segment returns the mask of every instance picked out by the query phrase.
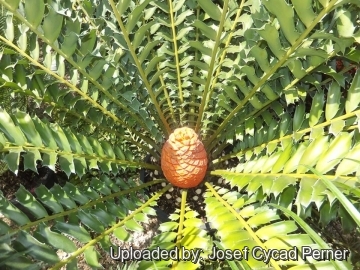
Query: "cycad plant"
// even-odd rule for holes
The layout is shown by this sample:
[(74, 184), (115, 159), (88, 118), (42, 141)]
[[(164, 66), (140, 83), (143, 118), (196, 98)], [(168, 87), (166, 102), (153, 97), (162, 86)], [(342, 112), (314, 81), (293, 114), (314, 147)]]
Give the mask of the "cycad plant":
[[(356, 0), (156, 0), (0, 0), (2, 11), (0, 70), (1, 94), (10, 101), (0, 104), (0, 157), (15, 174), (21, 162), (26, 169), (37, 171), (38, 162), (55, 171), (55, 165), (71, 179), (63, 186), (56, 184), (49, 189), (42, 185), (32, 193), (20, 186), (15, 199), (35, 218), (31, 219), (4, 197), (0, 195), (0, 269), (76, 268), (78, 259), (84, 254), (85, 262), (93, 268), (99, 268), (99, 249), (119, 251), (110, 240), (112, 235), (123, 241), (131, 241), (131, 232), (140, 230), (149, 218), (160, 211), (166, 217), (148, 250), (175, 250), (179, 256), (152, 260), (144, 253), (131, 265), (139, 269), (327, 269), (351, 269), (356, 266), (360, 248), (354, 248), (341, 257), (312, 257), (306, 252), (350, 246), (336, 246), (318, 230), (333, 220), (340, 220), (344, 231), (359, 237), (360, 113), (360, 72), (356, 70), (360, 57), (360, 2)], [(201, 260), (180, 260), (191, 251), (200, 253)], [(220, 252), (212, 261), (214, 248)], [(60, 258), (59, 251), (67, 255)]]

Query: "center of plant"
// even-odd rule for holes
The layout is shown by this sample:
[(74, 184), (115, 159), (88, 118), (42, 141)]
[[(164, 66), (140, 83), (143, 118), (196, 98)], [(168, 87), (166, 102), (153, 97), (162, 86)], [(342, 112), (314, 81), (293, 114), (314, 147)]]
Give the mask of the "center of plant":
[(175, 186), (183, 188), (189, 188), (196, 187), (203, 179), (206, 173), (208, 160), (206, 152), (203, 143), (199, 140), (198, 136), (192, 128), (185, 127), (175, 129), (170, 135), (169, 138), (164, 145), (162, 149), (161, 160), (161, 166), (166, 179)]

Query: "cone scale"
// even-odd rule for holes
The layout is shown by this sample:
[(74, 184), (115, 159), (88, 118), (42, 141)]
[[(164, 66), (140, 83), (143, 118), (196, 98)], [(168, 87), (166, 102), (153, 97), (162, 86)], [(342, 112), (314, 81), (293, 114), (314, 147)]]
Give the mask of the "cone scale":
[(201, 183), (204, 178), (206, 173), (208, 160), (206, 151), (203, 144), (199, 139), (198, 136), (192, 128), (185, 127), (175, 129), (170, 135), (169, 138), (165, 143), (162, 149), (161, 158), (161, 168), (167, 180), (175, 186), (182, 188), (190, 188), (195, 187)]

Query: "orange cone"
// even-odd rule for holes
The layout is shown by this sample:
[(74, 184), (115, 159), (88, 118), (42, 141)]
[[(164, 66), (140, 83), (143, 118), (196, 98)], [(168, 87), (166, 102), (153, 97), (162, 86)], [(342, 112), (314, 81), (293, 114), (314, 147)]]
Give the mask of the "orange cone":
[(182, 127), (174, 130), (174, 131), (164, 145), (162, 149), (161, 158), (161, 166), (166, 179), (175, 186), (183, 188), (189, 188), (196, 187), (203, 179), (206, 173), (208, 160), (207, 159), (207, 155), (203, 143), (198, 138), (198, 136), (193, 129), (186, 127)]

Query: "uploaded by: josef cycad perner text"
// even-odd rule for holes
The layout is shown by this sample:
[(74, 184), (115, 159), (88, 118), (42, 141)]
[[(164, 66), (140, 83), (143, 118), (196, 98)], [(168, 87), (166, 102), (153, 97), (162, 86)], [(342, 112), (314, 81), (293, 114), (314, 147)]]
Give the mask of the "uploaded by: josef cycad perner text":
[(278, 260), (289, 261), (297, 261), (301, 259), (305, 261), (311, 258), (318, 261), (339, 260), (339, 261), (346, 260), (350, 254), (350, 251), (346, 249), (315, 249), (309, 246), (295, 247), (288, 249), (264, 249), (260, 246), (256, 246), (251, 249), (246, 246), (242, 249), (236, 249), (232, 250), (228, 249), (223, 250), (213, 247), (211, 253), (205, 257), (203, 255), (204, 251), (201, 249), (187, 249), (183, 247), (180, 248), (176, 247), (170, 250), (162, 249), (159, 247), (152, 249), (135, 249), (131, 247), (128, 249), (124, 249), (120, 247), (115, 248), (111, 247), (110, 250), (110, 255), (112, 259), (122, 261), (120, 262), (131, 261), (144, 261), (160, 260), (189, 261), (196, 263), (206, 259), (213, 260), (248, 260), (250, 256), (257, 260), (267, 263), (271, 260), (280, 261)]

